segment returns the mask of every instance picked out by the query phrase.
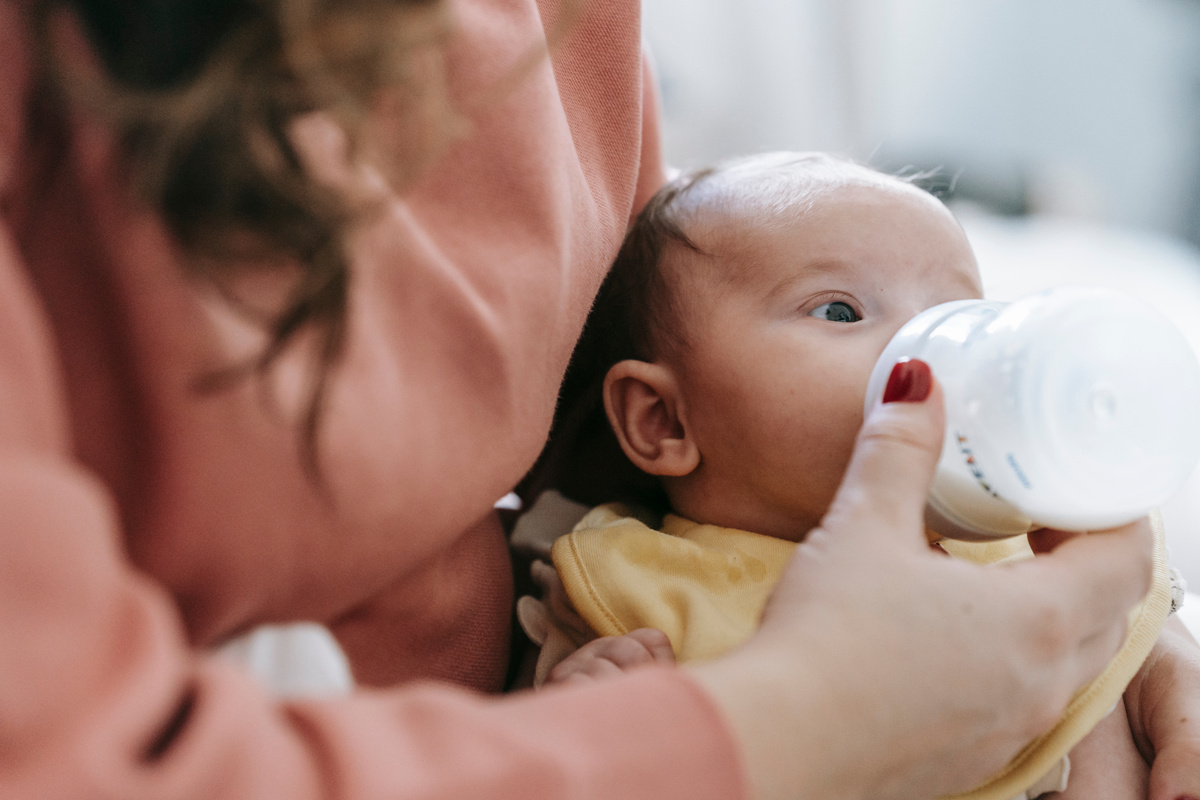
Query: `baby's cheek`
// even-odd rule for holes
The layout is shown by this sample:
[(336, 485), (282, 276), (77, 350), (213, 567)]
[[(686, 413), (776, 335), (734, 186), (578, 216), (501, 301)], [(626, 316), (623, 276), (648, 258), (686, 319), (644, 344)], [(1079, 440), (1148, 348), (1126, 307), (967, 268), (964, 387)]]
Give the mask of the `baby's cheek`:
[(861, 422), (861, 413), (856, 414), (842, 409), (825, 409), (822, 414), (807, 418), (802, 430), (798, 430), (793, 439), (793, 449), (788, 455), (790, 466), (785, 470), (795, 478), (788, 485), (779, 487), (793, 502), (818, 518), (824, 514), (836, 493), (848, 466)]

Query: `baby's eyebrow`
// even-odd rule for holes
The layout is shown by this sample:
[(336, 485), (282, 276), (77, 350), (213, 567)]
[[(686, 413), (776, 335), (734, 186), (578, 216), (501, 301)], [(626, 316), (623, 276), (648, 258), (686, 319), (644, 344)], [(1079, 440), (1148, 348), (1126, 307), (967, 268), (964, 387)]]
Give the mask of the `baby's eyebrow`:
[(805, 263), (791, 274), (778, 281), (766, 294), (766, 299), (771, 300), (790, 291), (797, 285), (819, 277), (826, 277), (843, 275), (853, 270), (853, 265), (841, 259), (820, 259)]

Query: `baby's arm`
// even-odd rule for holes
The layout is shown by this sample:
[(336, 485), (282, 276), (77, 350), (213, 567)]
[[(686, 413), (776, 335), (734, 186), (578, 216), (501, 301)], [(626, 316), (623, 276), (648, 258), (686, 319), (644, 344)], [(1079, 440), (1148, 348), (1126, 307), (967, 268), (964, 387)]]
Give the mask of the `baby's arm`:
[(1146, 758), (1152, 761), (1150, 784), (1150, 800), (1171, 800), (1200, 797), (1200, 646), (1176, 615), (1167, 621), (1152, 652), (1125, 692), (1125, 699), (1136, 744)]
[(1070, 753), (1070, 771), (1066, 790), (1060, 793), (1051, 793), (1042, 797), (1060, 800), (1145, 800), (1148, 794), (1149, 768), (1134, 742), (1123, 699)]

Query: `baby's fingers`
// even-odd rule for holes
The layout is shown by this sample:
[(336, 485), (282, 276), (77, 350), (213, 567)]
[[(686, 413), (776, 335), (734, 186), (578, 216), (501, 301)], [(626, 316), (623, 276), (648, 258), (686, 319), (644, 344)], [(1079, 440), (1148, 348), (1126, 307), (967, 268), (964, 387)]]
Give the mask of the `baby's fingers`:
[(668, 638), (663, 632), (645, 627), (621, 636), (596, 639), (583, 646), (559, 663), (549, 674), (547, 683), (559, 683), (571, 680), (596, 679), (613, 676), (634, 668), (655, 663), (674, 663), (674, 652)]
[(674, 663), (675, 659), (674, 651), (670, 641), (666, 634), (659, 630), (651, 628), (642, 628), (633, 631), (622, 637), (617, 637), (618, 640), (630, 640), (641, 645), (650, 656), (652, 661), (660, 663)]

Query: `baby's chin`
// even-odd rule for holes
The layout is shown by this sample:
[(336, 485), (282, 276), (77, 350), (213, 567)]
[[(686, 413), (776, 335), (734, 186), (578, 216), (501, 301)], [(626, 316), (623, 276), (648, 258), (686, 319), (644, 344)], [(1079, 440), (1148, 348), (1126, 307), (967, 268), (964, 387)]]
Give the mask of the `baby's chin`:
[[(804, 541), (812, 531), (819, 526), (832, 503), (838, 486), (833, 484), (828, 487), (828, 492), (814, 492), (804, 495), (785, 499), (786, 504), (770, 508), (764, 508), (760, 533), (795, 542)], [(807, 487), (811, 490), (818, 489), (814, 482)], [(813, 493), (821, 495), (814, 498)]]
[(799, 543), (804, 541), (815, 528), (819, 527), (821, 519), (806, 518), (802, 520), (794, 520), (784, 525), (779, 526), (776, 531), (766, 534), (782, 539)]
[(832, 502), (837, 486), (835, 482), (826, 487), (817, 487), (812, 481), (802, 485), (809, 493), (786, 494), (786, 487), (717, 481), (698, 482), (686, 479), (663, 480), (671, 512), (697, 523), (747, 531), (793, 542), (803, 541), (812, 529), (818, 526)]
[(743, 530), (797, 543), (803, 541), (813, 529), (819, 526), (821, 517), (812, 515), (781, 514), (777, 511), (764, 508), (753, 509), (742, 506), (741, 508), (707, 512), (703, 509), (695, 509), (690, 513), (685, 509), (676, 508), (675, 513), (697, 523), (715, 525), (721, 527)]

